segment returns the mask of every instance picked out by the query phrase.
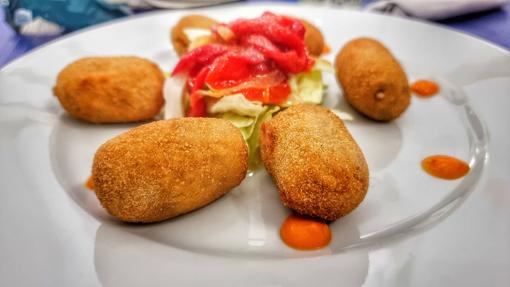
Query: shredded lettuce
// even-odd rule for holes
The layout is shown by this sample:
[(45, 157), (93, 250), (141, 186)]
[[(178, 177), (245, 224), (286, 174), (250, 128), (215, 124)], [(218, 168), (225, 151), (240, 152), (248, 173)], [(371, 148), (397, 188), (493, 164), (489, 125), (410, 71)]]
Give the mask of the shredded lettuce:
[(272, 118), (273, 114), (280, 110), (280, 106), (264, 106), (263, 111), (256, 116), (244, 116), (231, 112), (227, 112), (220, 115), (220, 117), (229, 121), (235, 126), (239, 128), (247, 144), (249, 153), (249, 169), (255, 169), (258, 165), (260, 161), (260, 152), (259, 148), (260, 128), (262, 123)]
[(289, 85), (291, 89), (291, 94), (287, 102), (284, 106), (288, 106), (299, 103), (319, 104), (322, 103), (323, 97), (326, 87), (323, 82), (322, 71), (333, 72), (333, 69), (331, 65), (328, 61), (321, 59), (316, 59), (314, 67), (308, 72), (301, 73), (291, 76), (289, 80)]
[(328, 60), (317, 58), (316, 57), (314, 67), (313, 65), (312, 70), (317, 70), (326, 72), (330, 73), (334, 73), (335, 72), (333, 67), (331, 63)]
[(319, 70), (312, 70), (305, 73), (301, 73), (293, 76), (289, 79), (289, 83), (291, 90), (291, 94), (288, 101), (287, 105), (299, 103), (320, 104), (322, 100), (324, 89), (322, 78), (322, 72)]
[(246, 140), (252, 135), (254, 126), (256, 119), (255, 117), (251, 117), (243, 116), (230, 112), (228, 112), (221, 115), (221, 118), (225, 119), (229, 121), (236, 127), (240, 129), (244, 139)]
[(251, 126), (255, 121), (255, 118), (251, 117), (242, 116), (234, 113), (228, 112), (223, 114), (222, 113), (222, 118), (232, 122), (232, 124), (238, 128), (243, 128)]
[(260, 150), (259, 148), (260, 144), (259, 140), (260, 136), (260, 130), (262, 123), (272, 118), (273, 114), (280, 110), (280, 106), (269, 106), (266, 110), (257, 117), (252, 134), (247, 141), (249, 152), (249, 166), (252, 170), (259, 165), (260, 161)]
[(261, 102), (250, 101), (241, 94), (233, 94), (235, 95), (224, 96), (209, 108), (209, 114), (217, 114), (231, 112), (243, 116), (256, 117), (265, 110)]

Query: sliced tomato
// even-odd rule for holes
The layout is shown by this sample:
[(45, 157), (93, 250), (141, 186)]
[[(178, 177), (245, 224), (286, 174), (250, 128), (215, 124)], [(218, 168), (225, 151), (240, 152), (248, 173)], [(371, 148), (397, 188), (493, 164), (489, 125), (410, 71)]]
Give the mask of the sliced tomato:
[(239, 91), (249, 100), (254, 101), (259, 101), (265, 104), (280, 104), (286, 100), (287, 100), (291, 92), (290, 86), (286, 83), (283, 83), (278, 85), (266, 88), (250, 88)]
[(206, 107), (205, 100), (202, 95), (201, 96), (198, 92), (194, 92), (190, 94), (189, 102), (189, 108), (186, 115), (188, 117), (205, 117), (206, 115)]

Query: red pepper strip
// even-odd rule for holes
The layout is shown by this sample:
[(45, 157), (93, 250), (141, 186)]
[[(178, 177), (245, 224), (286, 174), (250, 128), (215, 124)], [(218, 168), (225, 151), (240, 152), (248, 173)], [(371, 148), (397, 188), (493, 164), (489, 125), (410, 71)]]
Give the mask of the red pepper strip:
[(227, 52), (231, 48), (227, 46), (216, 44), (210, 44), (203, 46), (199, 47), (193, 50), (182, 57), (172, 72), (172, 76), (184, 72), (189, 72), (193, 70), (200, 70), (204, 66), (208, 65), (213, 62), (213, 60)]
[(241, 44), (245, 46), (251, 46), (263, 53), (266, 57), (274, 60), (279, 67), (288, 72), (294, 73), (298, 73), (309, 69), (313, 66), (314, 60), (308, 54), (306, 49), (301, 55), (292, 50), (285, 52), (280, 51), (280, 49), (273, 44), (267, 37), (260, 35), (249, 35), (241, 38)]
[(260, 64), (264, 62), (265, 58), (263, 54), (256, 50), (251, 48), (245, 49), (236, 49), (232, 50), (220, 56), (215, 58), (211, 64), (205, 66), (197, 65), (192, 69), (189, 76), (188, 85), (190, 93), (190, 103), (188, 115), (195, 116), (205, 116), (206, 109), (205, 102), (200, 94), (195, 92), (201, 89), (206, 82), (212, 87), (218, 89), (234, 86), (251, 76), (251, 71), (248, 69), (251, 64)]
[(239, 84), (250, 77), (250, 71), (245, 63), (239, 59), (222, 56), (216, 59), (211, 66), (211, 71), (207, 76), (205, 80), (206, 84), (210, 87), (214, 89), (223, 89), (238, 85)]
[(246, 19), (237, 20), (231, 23), (230, 27), (237, 37), (240, 37), (253, 34), (266, 36), (272, 42), (288, 48), (299, 50), (306, 46), (302, 37), (301, 38), (288, 28), (271, 19), (260, 17), (261, 18), (250, 19), (246, 20)]
[(201, 89), (204, 85), (205, 84), (205, 80), (211, 69), (210, 65), (202, 68), (195, 77), (191, 78), (191, 76), (188, 81), (188, 86), (191, 93), (192, 93)]
[(264, 54), (268, 52), (280, 52), (279, 48), (275, 45), (266, 37), (262, 35), (247, 35), (243, 37), (242, 36), (240, 43), (244, 46), (250, 46), (260, 51)]
[(267, 61), (262, 63), (250, 66), (251, 73), (255, 76), (263, 74), (267, 74), (276, 69), (276, 68), (272, 62), (269, 62)]
[(186, 116), (195, 117), (206, 117), (206, 106), (205, 101), (202, 95), (198, 91), (202, 88), (205, 83), (205, 79), (211, 69), (211, 66), (205, 66), (199, 71), (195, 77), (188, 79), (188, 89), (191, 94), (190, 96), (189, 109)]
[(226, 57), (238, 59), (250, 65), (254, 65), (262, 63), (267, 60), (266, 59), (262, 53), (255, 49), (249, 47), (240, 49), (232, 50), (225, 54)]
[(249, 100), (254, 101), (259, 101), (265, 104), (279, 104), (285, 101), (290, 96), (291, 90), (287, 83), (281, 83), (281, 84), (274, 86), (266, 88), (250, 88), (239, 91)]
[(266, 59), (262, 53), (252, 48), (232, 50), (217, 58), (215, 60), (211, 65), (211, 69), (206, 78), (205, 81), (212, 89), (223, 89), (238, 85), (242, 82), (250, 78), (253, 74), (249, 66), (263, 64)]
[(262, 16), (262, 17), (270, 19), (276, 21), (282, 25), (289, 28), (298, 36), (303, 39), (306, 31), (306, 29), (302, 23), (299, 20), (284, 16), (273, 14), (275, 13), (268, 12), (264, 12)]
[(202, 95), (200, 95), (198, 91), (196, 91), (190, 94), (190, 96), (189, 100), (190, 100), (189, 104), (189, 108), (186, 116), (189, 117), (205, 117), (206, 115), (206, 107), (205, 100)]
[[(278, 66), (288, 72), (295, 73), (301, 72), (309, 69), (314, 64), (313, 59), (309, 57), (304, 39), (303, 26), (299, 21), (288, 18), (277, 16), (271, 13), (265, 13), (263, 16), (255, 19), (243, 19), (232, 22), (230, 26), (237, 38), (241, 38), (241, 44), (252, 46), (264, 53), (265, 56), (274, 60)], [(267, 38), (262, 41), (263, 37)]]

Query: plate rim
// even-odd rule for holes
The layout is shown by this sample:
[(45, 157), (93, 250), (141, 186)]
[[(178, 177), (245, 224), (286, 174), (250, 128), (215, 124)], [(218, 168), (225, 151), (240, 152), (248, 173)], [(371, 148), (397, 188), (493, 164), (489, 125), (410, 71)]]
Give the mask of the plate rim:
[[(49, 42), (36, 48), (20, 58), (14, 60), (5, 66), (0, 70), (0, 74), (5, 71), (16, 65), (18, 61), (22, 61), (25, 57), (37, 53), (39, 50), (68, 39), (78, 35), (84, 33), (112, 25), (121, 24), (128, 21), (135, 21), (143, 17), (154, 17), (155, 15), (166, 14), (184, 13), (198, 9), (187, 9), (185, 10), (177, 10), (173, 11), (163, 10), (150, 12), (129, 17), (122, 18), (96, 25), (68, 34), (62, 37)], [(311, 6), (309, 5), (304, 5), (286, 4), (277, 3), (273, 5), (273, 3), (255, 3), (251, 5), (266, 7), (296, 7)], [(414, 235), (419, 234), (410, 230), (410, 232), (398, 232), (390, 236), (383, 236), (384, 241), (390, 240), (397, 236), (408, 235)], [(375, 14), (369, 14), (370, 16), (385, 17), (407, 21), (416, 22), (422, 22), (401, 18), (396, 18), (391, 16)], [(491, 43), (483, 40), (478, 39), (467, 34), (461, 33), (454, 30), (453, 31), (470, 38), (474, 38), (490, 46), (496, 46)], [(482, 173), (475, 183), (479, 183), (487, 166), (487, 160), (482, 161)], [(335, 8), (335, 9), (350, 13), (360, 13), (365, 15), (368, 13), (346, 9), (339, 7)], [(445, 212), (443, 216), (438, 217), (432, 221), (433, 225), (439, 223), (442, 219), (446, 218), (449, 212)], [(347, 248), (344, 250), (356, 249), (359, 247), (368, 247), (372, 246), (370, 242), (351, 248)], [(236, 4), (228, 4), (234, 9), (246, 6), (246, 4), (234, 3)], [(447, 204), (445, 206), (458, 201), (455, 199), (460, 199), (467, 198), (467, 196), (462, 196), (459, 198), (454, 198)], [(425, 22), (421, 24), (436, 26), (441, 29), (450, 30), (438, 25), (434, 25)], [(414, 224), (410, 224), (413, 226), (427, 221), (425, 217), (423, 220), (419, 220)], [(474, 185), (466, 195), (467, 195), (476, 190), (478, 185)], [(196, 255), (209, 255), (203, 253), (184, 250)], [(210, 7), (205, 9), (214, 10), (223, 8), (226, 6), (222, 6), (218, 7)], [(303, 259), (322, 257), (323, 256), (315, 256), (304, 256)], [(326, 6), (312, 6), (318, 10), (326, 8)], [(444, 209), (442, 208), (431, 211), (431, 214)], [(250, 257), (244, 259), (255, 260), (259, 257)], [(426, 230), (426, 228), (419, 228), (419, 231)], [(503, 52), (507, 52), (510, 56), (510, 51), (502, 50)], [(259, 258), (265, 260), (273, 258)], [(455, 208), (447, 209), (453, 211)], [(451, 207), (459, 206), (459, 204)], [(332, 256), (340, 254), (332, 254)], [(398, 221), (396, 225), (400, 224)]]

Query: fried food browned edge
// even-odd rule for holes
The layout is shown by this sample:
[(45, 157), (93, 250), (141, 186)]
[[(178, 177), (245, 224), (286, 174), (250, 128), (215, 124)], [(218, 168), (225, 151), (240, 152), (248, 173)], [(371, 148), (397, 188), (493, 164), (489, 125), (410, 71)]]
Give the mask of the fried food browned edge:
[(104, 143), (98, 150), (94, 158), (92, 172), (96, 195), (108, 212), (121, 220), (129, 222), (156, 222), (177, 216), (199, 208), (217, 199), (241, 183), (246, 174), (248, 157), (246, 144), (239, 130), (226, 120), (211, 118), (183, 118), (149, 123), (130, 130)]
[(151, 119), (158, 114), (164, 104), (163, 93), (164, 76), (158, 65), (148, 60), (137, 57), (89, 57), (80, 59), (66, 66), (58, 75), (56, 84), (53, 90), (63, 108), (72, 116), (78, 119), (94, 123), (117, 123), (143, 121)]
[(190, 42), (183, 30), (186, 28), (197, 28), (210, 29), (213, 25), (218, 24), (218, 21), (208, 17), (202, 15), (194, 14), (190, 14), (192, 15), (187, 15), (181, 18), (177, 23), (171, 30), (171, 41), (174, 48), (178, 55), (180, 56), (188, 52), (188, 47)]
[(410, 103), (410, 90), (407, 77), (402, 67), (388, 49), (377, 40), (368, 38), (359, 38), (349, 42), (341, 49), (336, 58), (335, 64), (337, 79), (343, 89), (346, 100), (357, 110), (364, 115), (372, 119), (380, 121), (389, 121), (398, 117), (406, 110)]
[(359, 205), (364, 198), (368, 188), (368, 168), (364, 157), (359, 147), (338, 117), (326, 108), (312, 105), (295, 105), (278, 114), (272, 119), (264, 123), (261, 130), (261, 154), (264, 164), (277, 186), (283, 204), (299, 213), (328, 220), (334, 220), (350, 212)]

